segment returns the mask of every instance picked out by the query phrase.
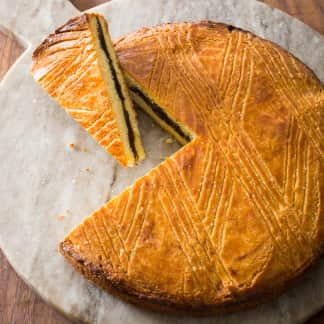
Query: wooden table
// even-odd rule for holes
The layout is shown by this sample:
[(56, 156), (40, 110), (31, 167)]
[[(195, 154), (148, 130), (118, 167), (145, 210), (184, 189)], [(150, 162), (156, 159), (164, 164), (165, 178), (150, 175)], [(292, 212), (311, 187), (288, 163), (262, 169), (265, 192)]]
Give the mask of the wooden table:
[[(65, 318), (50, 306), (43, 302), (17, 275), (11, 267), (0, 250), (0, 324), (8, 324), (12, 323), (23, 324), (50, 324), (54, 323), (65, 324), (69, 324), (73, 322)], [(262, 0), (262, 1), (280, 9), (301, 20), (324, 35), (324, 0)], [(0, 33), (0, 80), (23, 51), (23, 48), (14, 40)], [(106, 2), (106, 0), (71, 0), (81, 11), (101, 3)], [(324, 323), (324, 309), (307, 322), (307, 324)]]

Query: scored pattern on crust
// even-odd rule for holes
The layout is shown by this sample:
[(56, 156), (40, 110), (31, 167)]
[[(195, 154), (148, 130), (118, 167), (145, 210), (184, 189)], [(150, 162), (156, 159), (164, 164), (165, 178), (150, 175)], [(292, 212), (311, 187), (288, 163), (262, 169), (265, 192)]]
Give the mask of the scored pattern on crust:
[(322, 252), (324, 239), (323, 204), (321, 200), (323, 169), (323, 137), (320, 120), (324, 105), (323, 86), (309, 70), (292, 56), (277, 46), (243, 31), (220, 24), (208, 23), (181, 23), (148, 28), (119, 39), (115, 45), (122, 67), (156, 102), (195, 134), (195, 139), (189, 143), (117, 197), (101, 208), (69, 234), (61, 246), (62, 251), (68, 258), (76, 252), (85, 268), (98, 265), (110, 284), (118, 289), (152, 303), (166, 303), (175, 309), (188, 308), (194, 311), (209, 308), (216, 311), (229, 304), (235, 309), (246, 302), (258, 302), (259, 297), (278, 293), (289, 282), (300, 275)]

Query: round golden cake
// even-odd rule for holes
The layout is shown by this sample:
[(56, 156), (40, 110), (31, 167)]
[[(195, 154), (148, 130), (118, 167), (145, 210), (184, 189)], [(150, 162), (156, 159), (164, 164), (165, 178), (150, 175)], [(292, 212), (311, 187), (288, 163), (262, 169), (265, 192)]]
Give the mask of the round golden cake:
[(255, 305), (281, 293), (318, 259), (323, 252), (324, 234), (323, 193), (323, 119), (324, 97), (323, 85), (308, 68), (279, 46), (233, 27), (209, 22), (168, 24), (144, 29), (121, 38), (115, 42), (115, 48), (134, 101), (181, 142), (186, 144), (177, 152), (93, 214), (67, 236), (60, 246), (60, 250), (69, 261), (88, 278), (102, 287), (132, 302), (155, 309), (206, 314), (231, 311)]

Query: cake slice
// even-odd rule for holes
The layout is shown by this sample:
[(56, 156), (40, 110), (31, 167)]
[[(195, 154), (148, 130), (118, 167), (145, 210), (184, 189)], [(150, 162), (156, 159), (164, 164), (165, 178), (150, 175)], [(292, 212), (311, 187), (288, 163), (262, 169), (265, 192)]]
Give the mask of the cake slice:
[(91, 13), (87, 13), (72, 19), (46, 38), (44, 42), (34, 51), (33, 56), (32, 74), (41, 86), (83, 127), (109, 152), (124, 166), (133, 166), (144, 157), (144, 151), (141, 142), (135, 112), (110, 38), (107, 24), (103, 16)]

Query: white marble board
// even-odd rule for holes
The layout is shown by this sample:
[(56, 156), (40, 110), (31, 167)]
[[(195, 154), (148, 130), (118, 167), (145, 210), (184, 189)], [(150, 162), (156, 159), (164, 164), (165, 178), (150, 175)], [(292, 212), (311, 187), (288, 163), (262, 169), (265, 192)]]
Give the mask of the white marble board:
[[(0, 246), (19, 275), (47, 301), (68, 315), (79, 320), (94, 323), (133, 324), (198, 323), (202, 324), (219, 323), (295, 323), (302, 322), (324, 305), (324, 261), (313, 270), (309, 271), (302, 282), (278, 299), (249, 311), (200, 319), (149, 312), (124, 303), (94, 287), (72, 269), (57, 252), (57, 243), (86, 216), (161, 161), (161, 157), (168, 156), (180, 147), (164, 143), (167, 135), (143, 115), (139, 114), (140, 126), (148, 158), (134, 169), (123, 169), (70, 118), (36, 84), (29, 73), (32, 50), (46, 35), (69, 18), (78, 14), (78, 10), (73, 7), (68, 0), (0, 0), (0, 27), (8, 33), (13, 33), (27, 49), (0, 84)], [(286, 48), (315, 71), (319, 78), (324, 82), (324, 37), (299, 21), (277, 10), (253, 0), (115, 0), (90, 10), (103, 13), (108, 19), (113, 38), (145, 26), (151, 26), (164, 22), (210, 20), (228, 23), (253, 32)], [(69, 147), (69, 143), (75, 143), (75, 150)], [(58, 219), (56, 215), (65, 215), (64, 219)]]

